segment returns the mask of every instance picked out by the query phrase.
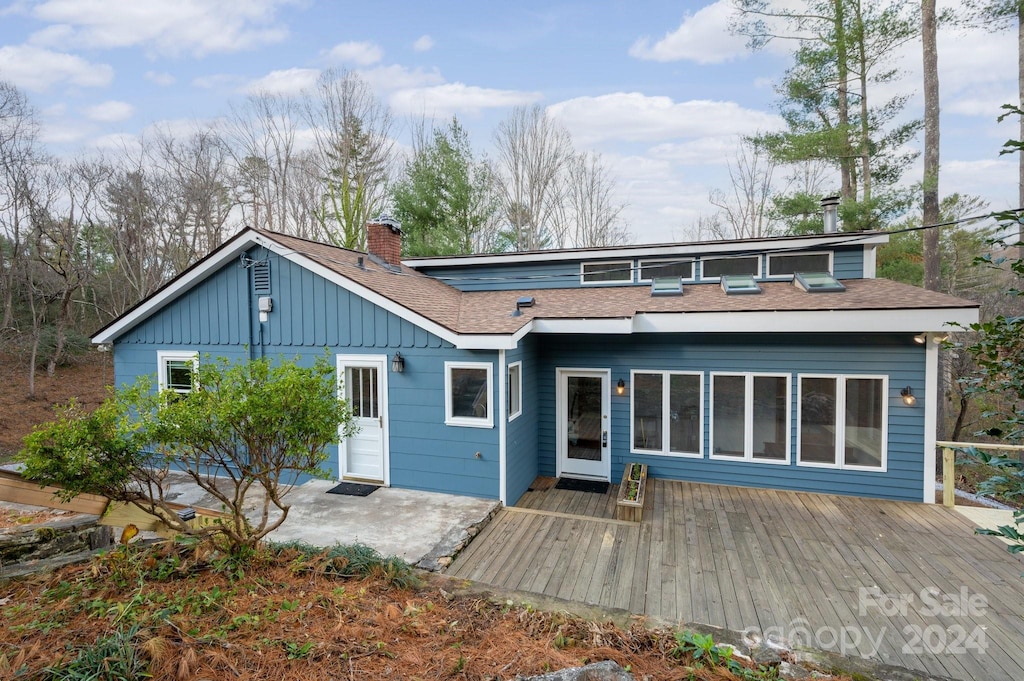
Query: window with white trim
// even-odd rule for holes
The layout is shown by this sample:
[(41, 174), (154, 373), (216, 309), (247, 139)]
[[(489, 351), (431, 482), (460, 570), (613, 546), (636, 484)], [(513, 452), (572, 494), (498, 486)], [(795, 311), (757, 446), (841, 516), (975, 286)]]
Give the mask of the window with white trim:
[(887, 465), (888, 378), (884, 376), (842, 375), (800, 375), (798, 409), (798, 463), (802, 465), (861, 470), (884, 471)]
[(718, 279), (726, 275), (749, 275), (755, 277), (761, 277), (761, 255), (748, 256), (701, 258), (701, 279)]
[(832, 251), (827, 252), (803, 253), (768, 254), (768, 269), (767, 276), (771, 278), (791, 278), (796, 272), (827, 272), (831, 274), (833, 270), (833, 256)]
[(765, 463), (789, 464), (790, 440), (790, 378), (787, 374), (732, 373), (711, 373), (711, 458), (755, 461)]
[(623, 261), (618, 261), (594, 263), (581, 263), (581, 284), (602, 284), (631, 283), (633, 279), (633, 263), (630, 259)]
[(522, 414), (522, 362), (518, 361), (509, 364), (507, 374), (507, 395), (508, 419), (510, 422)]
[(492, 380), (492, 363), (474, 362), (445, 362), (445, 404), (446, 412), (445, 421), (446, 425), (489, 428), (493, 426), (493, 413), (491, 408)]
[(694, 259), (680, 259), (676, 260), (639, 260), (639, 283), (649, 283), (656, 279), (670, 277), (685, 280), (692, 280), (694, 276)]
[(181, 351), (161, 351), (157, 353), (158, 359), (158, 385), (160, 391), (169, 390), (182, 395), (191, 393), (193, 389), (195, 376), (198, 369), (198, 353)]
[(661, 454), (699, 457), (703, 455), (703, 375), (699, 373), (635, 370), (631, 374), (631, 451), (635, 453)]

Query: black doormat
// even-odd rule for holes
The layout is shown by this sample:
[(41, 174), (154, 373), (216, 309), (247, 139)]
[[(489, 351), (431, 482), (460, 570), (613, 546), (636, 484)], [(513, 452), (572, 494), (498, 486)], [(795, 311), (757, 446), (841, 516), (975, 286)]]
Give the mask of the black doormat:
[(346, 482), (342, 482), (326, 492), (329, 494), (333, 494), (364, 497), (367, 496), (379, 488), (375, 485)]
[(596, 493), (602, 494), (607, 493), (609, 487), (609, 483), (605, 481), (597, 481), (567, 478), (560, 478), (555, 486), (556, 489)]

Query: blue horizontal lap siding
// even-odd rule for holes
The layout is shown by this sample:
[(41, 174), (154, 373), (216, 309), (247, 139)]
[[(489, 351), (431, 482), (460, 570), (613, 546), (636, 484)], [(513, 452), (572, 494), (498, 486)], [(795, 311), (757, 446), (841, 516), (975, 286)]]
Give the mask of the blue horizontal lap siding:
[[(630, 391), (624, 396), (611, 395), (612, 480), (618, 480), (627, 461), (648, 463), (651, 476), (703, 482), (920, 501), (922, 497), (924, 422), (924, 350), (907, 338), (879, 335), (856, 337), (823, 334), (815, 339), (771, 335), (686, 337), (682, 335), (595, 339), (573, 336), (546, 337), (539, 345), (538, 369), (540, 412), (543, 416), (538, 426), (539, 469), (541, 475), (555, 475), (555, 368), (610, 368), (612, 385), (621, 377), (629, 384), (631, 369), (694, 371), (703, 372), (705, 393), (704, 458), (630, 454)], [(797, 375), (803, 373), (889, 375), (889, 420), (887, 472), (881, 473), (796, 466)], [(791, 376), (791, 450), (789, 466), (709, 459), (710, 372), (779, 372)], [(899, 389), (907, 384), (916, 387), (921, 397), (916, 407), (905, 407), (899, 397)]]
[(518, 361), (522, 361), (522, 414), (508, 424), (506, 434), (507, 447), (506, 452), (507, 505), (514, 505), (538, 475), (538, 450), (537, 429), (540, 418), (540, 401), (538, 397), (538, 364), (536, 360), (536, 348), (539, 340), (534, 336), (526, 336), (517, 348), (506, 353), (506, 361), (508, 365)]
[[(499, 453), (497, 420), (494, 428), (463, 428), (444, 425), (444, 361), (488, 361), (497, 372), (497, 352), (466, 352), (413, 324), (264, 249), (254, 248), (247, 254), (252, 260), (270, 259), (272, 311), (266, 324), (258, 321), (257, 296), (250, 294), (249, 271), (234, 261), (117, 339), (114, 351), (115, 377), (117, 384), (131, 383), (140, 375), (155, 375), (159, 350), (191, 351), (238, 360), (249, 354), (290, 357), (301, 355), (303, 362), (311, 363), (327, 349), (332, 358), (337, 354), (367, 354), (392, 356), (399, 349), (406, 361), (404, 374), (392, 373), (388, 364), (390, 481), (393, 486), (493, 498), (498, 497)], [(338, 448), (331, 445), (325, 471), (336, 477), (339, 471)], [(492, 403), (496, 409), (498, 381), (495, 373)]]
[(863, 278), (864, 274), (864, 251), (863, 246), (854, 246), (834, 249), (833, 262), (833, 275), (838, 279), (854, 279)]

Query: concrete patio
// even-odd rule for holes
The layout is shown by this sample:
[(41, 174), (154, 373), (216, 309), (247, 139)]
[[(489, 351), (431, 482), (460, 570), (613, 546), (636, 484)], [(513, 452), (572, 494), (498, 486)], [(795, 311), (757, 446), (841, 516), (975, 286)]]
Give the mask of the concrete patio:
[(649, 615), (673, 623), (703, 623), (876, 660), (941, 677), (1016, 681), (1024, 677), (1024, 562), (1009, 553), (999, 539), (974, 535), (975, 523), (954, 510), (937, 506), (833, 496), (651, 480), (642, 524), (614, 520), (615, 486), (606, 494), (549, 490), (528, 492), (515, 508), (503, 509), (448, 569), (449, 575), (508, 589), (532, 592)]

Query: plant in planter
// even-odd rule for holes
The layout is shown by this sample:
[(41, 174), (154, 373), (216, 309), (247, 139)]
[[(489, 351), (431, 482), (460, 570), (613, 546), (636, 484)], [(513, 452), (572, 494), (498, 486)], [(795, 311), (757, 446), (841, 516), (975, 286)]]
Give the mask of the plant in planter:
[(621, 520), (630, 520), (638, 522), (642, 519), (642, 515), (647, 475), (647, 464), (630, 463), (625, 466), (616, 505), (616, 517)]

